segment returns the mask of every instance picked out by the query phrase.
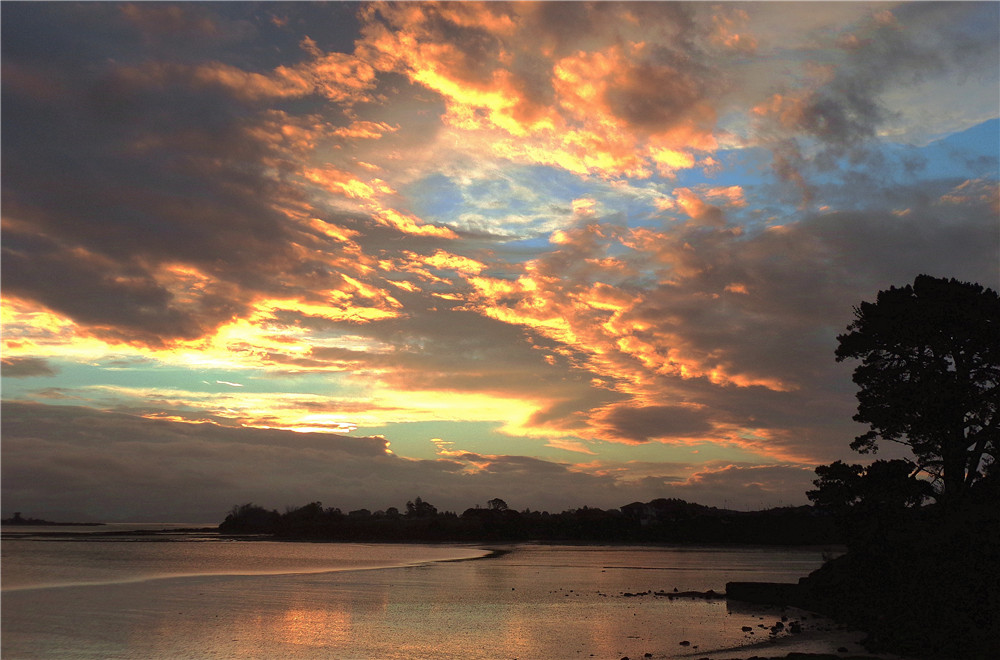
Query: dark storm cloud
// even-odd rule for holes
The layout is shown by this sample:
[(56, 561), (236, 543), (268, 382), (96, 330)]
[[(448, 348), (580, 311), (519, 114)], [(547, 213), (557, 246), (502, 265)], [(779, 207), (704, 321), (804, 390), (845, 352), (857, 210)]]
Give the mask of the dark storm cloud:
[(3, 358), (0, 362), (2, 365), (0, 372), (5, 377), (22, 378), (55, 376), (59, 371), (52, 366), (45, 360), (41, 358)]
[[(283, 505), (285, 497), (316, 499), (296, 487), (299, 479), (319, 489), (322, 469), (345, 465), (357, 468), (359, 461), (376, 461), (385, 456), (385, 440), (374, 438), (348, 438), (328, 434), (304, 435), (292, 433), (151, 420), (78, 408), (4, 403), (3, 426), (4, 445), (3, 486), (5, 501), (34, 502), (51, 507), (78, 507), (98, 517), (112, 514), (123, 516), (193, 515), (210, 521), (234, 501), (252, 500), (266, 493), (278, 498), (272, 487), (261, 486), (262, 481), (280, 479), (289, 491), (280, 495)], [(281, 466), (281, 472), (262, 474), (262, 465)]]
[[(269, 108), (229, 93), (225, 87), (204, 87), (181, 60), (255, 36), (244, 20), (227, 20), (198, 5), (104, 5), (67, 8), (57, 13), (45, 6), (11, 7), (4, 23), (3, 140), (4, 245), (3, 274), (5, 292), (38, 302), (107, 337), (153, 343), (199, 337), (243, 312), (255, 296), (284, 289), (301, 277), (311, 286), (334, 289), (341, 281), (322, 265), (303, 258), (294, 241), (302, 241), (283, 209), (303, 204), (301, 189), (283, 181), (282, 169), (288, 169), (284, 147), (258, 128), (273, 116)], [(212, 281), (181, 301), (162, 270), (179, 264), (192, 267)], [(150, 34), (163, 49), (146, 43)], [(187, 35), (181, 44), (170, 35)], [(173, 56), (174, 63), (154, 59)]]
[(640, 443), (660, 439), (669, 439), (702, 436), (711, 431), (712, 427), (708, 420), (707, 411), (678, 406), (664, 405), (633, 407), (622, 405), (613, 407), (598, 414), (600, 423), (608, 428), (608, 432), (613, 436), (627, 441)]
[(192, 316), (169, 307), (170, 294), (156, 283), (143, 268), (127, 263), (111, 263), (108, 259), (59, 247), (47, 239), (30, 240), (7, 231), (2, 249), (4, 290), (7, 294), (40, 302), (50, 308), (64, 313), (85, 325), (97, 326), (97, 332), (111, 339), (138, 338), (155, 345), (162, 336), (192, 338), (199, 336), (203, 329)]
[(256, 36), (257, 30), (252, 21), (244, 19), (225, 17), (205, 6), (161, 3), (141, 3), (124, 3), (117, 7), (124, 21), (138, 28), (147, 44), (174, 49), (197, 47), (204, 48), (207, 44), (230, 45)]

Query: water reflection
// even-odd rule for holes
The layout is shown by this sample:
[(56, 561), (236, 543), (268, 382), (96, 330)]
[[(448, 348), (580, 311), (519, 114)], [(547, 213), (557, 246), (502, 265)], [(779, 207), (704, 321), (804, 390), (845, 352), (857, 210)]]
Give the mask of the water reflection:
[(331, 610), (315, 609), (293, 609), (284, 612), (275, 623), (277, 638), (280, 642), (294, 645), (318, 647), (332, 646), (336, 647), (345, 646), (351, 637), (352, 618), (348, 610)]
[[(252, 577), (219, 576), (93, 587), (16, 591), (4, 593), (3, 637), (5, 657), (79, 658), (110, 657), (142, 657), (287, 658), (291, 660), (354, 657), (406, 660), (417, 657), (476, 659), (562, 657), (641, 657), (648, 652), (659, 658), (688, 657), (697, 645), (701, 652), (759, 642), (766, 633), (749, 636), (740, 628), (759, 623), (758, 614), (718, 600), (657, 597), (656, 592), (688, 587), (704, 590), (728, 579), (789, 579), (782, 573), (762, 574), (753, 554), (712, 554), (697, 555), (685, 554), (683, 574), (671, 569), (671, 552), (623, 549), (531, 548), (495, 559), (390, 570)], [(791, 563), (804, 561), (801, 553), (784, 557)], [(817, 652), (836, 651), (828, 646), (812, 649)]]

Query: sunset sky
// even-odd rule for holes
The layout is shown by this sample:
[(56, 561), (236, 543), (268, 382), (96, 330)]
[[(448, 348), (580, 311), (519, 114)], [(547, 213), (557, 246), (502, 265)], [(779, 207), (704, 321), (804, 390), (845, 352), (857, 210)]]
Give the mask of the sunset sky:
[(921, 273), (1000, 286), (998, 3), (196, 3), (4, 3), (2, 7), (2, 161), (3, 513), (72, 519), (218, 521), (233, 504), (401, 507), (415, 496), (457, 511), (499, 496), (515, 508), (559, 510), (671, 497), (739, 510), (803, 503), (817, 464), (862, 459), (847, 447), (858, 433), (851, 363), (835, 363), (836, 336), (852, 321), (852, 306)]

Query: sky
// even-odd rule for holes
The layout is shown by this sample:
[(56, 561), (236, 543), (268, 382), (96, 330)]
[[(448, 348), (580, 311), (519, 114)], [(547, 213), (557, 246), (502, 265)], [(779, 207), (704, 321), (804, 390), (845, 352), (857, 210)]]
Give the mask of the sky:
[[(866, 427), (856, 422), (852, 363), (836, 363), (833, 353), (858, 304), (924, 273), (1000, 288), (998, 3), (525, 3), (2, 3), (2, 512), (63, 519), (219, 521), (233, 504), (251, 502), (280, 510), (314, 501), (343, 509), (401, 507), (416, 496), (458, 513), (499, 496), (515, 509), (614, 508), (665, 496), (740, 510), (804, 504), (817, 464), (869, 461), (847, 447)], [(889, 446), (878, 457), (906, 456)]]

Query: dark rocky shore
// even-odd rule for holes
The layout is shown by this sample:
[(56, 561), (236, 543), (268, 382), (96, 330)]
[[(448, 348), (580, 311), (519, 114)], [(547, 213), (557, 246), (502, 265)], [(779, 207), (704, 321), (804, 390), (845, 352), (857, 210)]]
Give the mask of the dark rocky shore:
[[(718, 660), (880, 660), (877, 656), (865, 655), (829, 654), (797, 653), (788, 653), (790, 654), (779, 656), (756, 656), (733, 658), (728, 657), (724, 658), (718, 658)], [(713, 658), (710, 660), (717, 660)]]
[(1000, 655), (1000, 512), (992, 510), (963, 513), (948, 512), (935, 520), (885, 531), (872, 541), (854, 548), (795, 583), (734, 582), (727, 584), (727, 599), (772, 606), (790, 606), (819, 613), (868, 635), (863, 644), (867, 650), (935, 660), (993, 660)]

